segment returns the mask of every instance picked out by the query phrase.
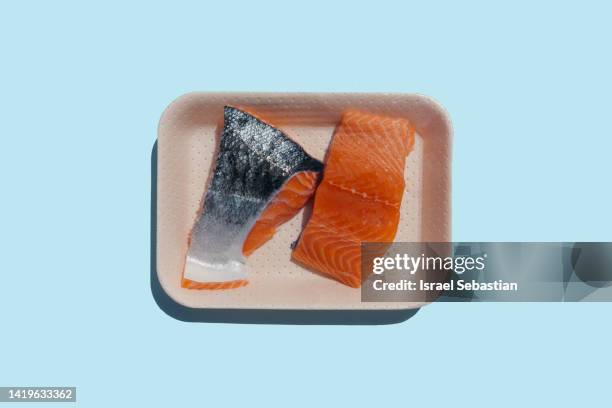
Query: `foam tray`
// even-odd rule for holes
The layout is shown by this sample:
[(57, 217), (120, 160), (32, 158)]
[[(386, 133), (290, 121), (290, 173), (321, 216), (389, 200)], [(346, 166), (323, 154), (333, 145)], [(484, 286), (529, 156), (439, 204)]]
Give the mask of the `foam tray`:
[(422, 302), (361, 302), (361, 292), (304, 269), (290, 260), (291, 245), (297, 238), (302, 228), (302, 213), (281, 227), (275, 236), (247, 259), (251, 272), (249, 286), (233, 290), (203, 291), (180, 288), (180, 283), (188, 236), (194, 222), (215, 157), (216, 146), (223, 123), (223, 108), (225, 104), (251, 109), (284, 131), (314, 157), (322, 161), (334, 130), (343, 111), (349, 108), (407, 118), (415, 125), (417, 132), (414, 150), (408, 157), (405, 173), (406, 189), (401, 208), (401, 216), (396, 241), (422, 241), (441, 242), (450, 241), (451, 125), (443, 108), (428, 97), (416, 94), (262, 93), (192, 93), (182, 96), (170, 104), (161, 117), (158, 128), (156, 266), (159, 283), (168, 296), (184, 307), (203, 309), (357, 310), (393, 310), (419, 308)]

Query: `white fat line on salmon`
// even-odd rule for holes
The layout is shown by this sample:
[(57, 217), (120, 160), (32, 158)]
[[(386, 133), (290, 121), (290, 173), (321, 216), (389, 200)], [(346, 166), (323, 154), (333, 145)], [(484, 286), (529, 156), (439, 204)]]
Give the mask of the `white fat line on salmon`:
[(349, 192), (353, 194), (358, 195), (364, 198), (370, 199), (378, 203), (394, 208), (399, 208), (399, 205), (392, 203), (387, 200), (383, 200), (375, 196), (369, 195), (367, 193), (358, 191), (353, 187), (348, 187), (338, 183), (333, 182), (329, 180), (325, 180), (325, 182), (341, 190)]

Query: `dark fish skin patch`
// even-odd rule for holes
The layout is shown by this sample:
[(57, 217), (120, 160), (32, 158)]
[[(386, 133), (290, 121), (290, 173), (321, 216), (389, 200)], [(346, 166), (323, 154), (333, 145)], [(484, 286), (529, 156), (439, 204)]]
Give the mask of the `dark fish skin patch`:
[(233, 260), (237, 248), (241, 247), (242, 242), (258, 216), (272, 198), (292, 176), (301, 171), (311, 171), (320, 172), (323, 167), (322, 163), (308, 155), (303, 148), (282, 132), (245, 111), (227, 105), (224, 109), (224, 128), (221, 136), (219, 152), (211, 181), (206, 192), (201, 214), (194, 227), (189, 252), (189, 256), (209, 264), (222, 264)]

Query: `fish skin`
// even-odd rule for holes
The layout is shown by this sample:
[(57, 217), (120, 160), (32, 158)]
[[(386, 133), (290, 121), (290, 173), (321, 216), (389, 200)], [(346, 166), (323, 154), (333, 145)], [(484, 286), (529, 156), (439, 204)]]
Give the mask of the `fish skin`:
[[(400, 217), (400, 207), (405, 188), (404, 169), (407, 156), (413, 147), (415, 129), (408, 120), (354, 111), (349, 111), (344, 114), (331, 142), (328, 153), (322, 180), (315, 193), (312, 214), (297, 243), (292, 254), (293, 260), (305, 267), (313, 269), (352, 287), (360, 287), (362, 282), (361, 269), (361, 243), (367, 242), (391, 243), (395, 237)], [(383, 256), (387, 248), (384, 244), (377, 246)]]
[(310, 172), (319, 173), (322, 169), (322, 163), (308, 155), (304, 149), (282, 132), (252, 114), (234, 107), (226, 106), (224, 110), (224, 127), (221, 137), (219, 150), (212, 178), (205, 194), (201, 211), (192, 229), (183, 277), (182, 287), (202, 289), (217, 289), (222, 282), (246, 282), (245, 256), (242, 249), (249, 233), (268, 205), (290, 180), (299, 173)]

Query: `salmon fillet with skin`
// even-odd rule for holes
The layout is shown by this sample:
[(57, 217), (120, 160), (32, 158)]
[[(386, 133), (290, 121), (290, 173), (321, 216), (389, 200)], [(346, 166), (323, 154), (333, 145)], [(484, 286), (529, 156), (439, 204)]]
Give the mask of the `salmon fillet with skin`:
[[(250, 231), (243, 245), (242, 254), (247, 257), (273, 237), (279, 227), (291, 219), (303, 208), (314, 192), (319, 176), (319, 172), (305, 171), (297, 174), (290, 179), (276, 195), (261, 214)], [(233, 289), (248, 285), (248, 280), (244, 279), (222, 282), (198, 282), (183, 277), (182, 287), (189, 289), (212, 290)]]
[(283, 132), (252, 113), (226, 105), (224, 109), (224, 126), (212, 179), (205, 194), (193, 228), (190, 234), (181, 283), (182, 287), (190, 289), (207, 289), (211, 290), (239, 288), (248, 284), (246, 258), (272, 237), (279, 226), (297, 214), (314, 192), (322, 164), (310, 156)]
[(353, 111), (344, 114), (331, 142), (326, 161), (322, 180), (315, 193), (314, 204), (311, 217), (301, 235), (292, 255), (293, 259), (301, 264), (331, 277), (351, 287), (360, 287), (362, 282), (361, 269), (361, 242), (391, 243), (395, 237), (400, 217), (400, 208), (405, 186), (404, 171), (406, 159), (414, 144), (414, 128), (409, 120)]

